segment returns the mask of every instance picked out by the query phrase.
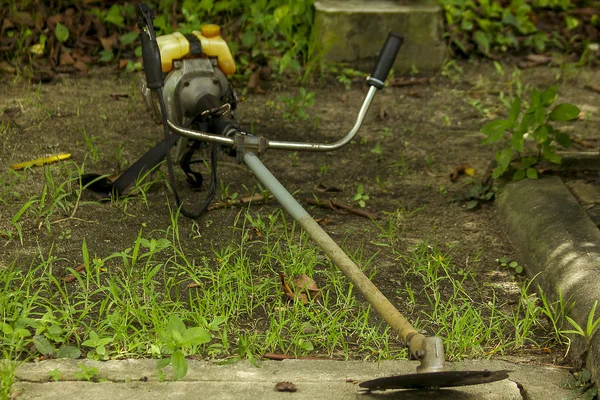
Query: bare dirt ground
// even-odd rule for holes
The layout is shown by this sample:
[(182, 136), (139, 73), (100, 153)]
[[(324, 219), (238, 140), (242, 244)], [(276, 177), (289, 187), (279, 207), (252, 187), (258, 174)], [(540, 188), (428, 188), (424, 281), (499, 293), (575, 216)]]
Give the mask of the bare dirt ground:
[[(397, 254), (410, 251), (423, 242), (437, 245), (452, 258), (457, 270), (472, 275), (472, 286), (493, 288), (500, 303), (515, 306), (523, 277), (497, 264), (500, 256), (516, 259), (509, 241), (500, 229), (493, 203), (485, 203), (470, 211), (459, 199), (477, 178), (483, 176), (493, 159), (494, 149), (482, 144), (481, 126), (490, 119), (507, 115), (498, 99), (500, 90), (507, 90), (511, 67), (505, 66), (506, 76), (499, 75), (491, 64), (462, 64), (465, 71), (455, 82), (439, 75), (430, 85), (387, 88), (377, 95), (357, 139), (341, 150), (326, 154), (267, 152), (262, 161), (315, 218), (328, 219), (324, 229), (347, 250), (362, 249), (366, 260), (372, 256), (377, 267), (374, 282), (410, 319), (418, 317), (419, 309), (406, 310), (407, 299), (402, 291), (406, 263)], [(85, 172), (113, 173), (122, 170), (161, 138), (162, 130), (153, 123), (138, 89), (139, 76), (98, 69), (82, 79), (66, 76), (54, 83), (37, 86), (19, 80), (0, 83), (0, 110), (12, 108), (11, 126), (0, 135), (0, 169), (3, 179), (0, 219), (0, 267), (5, 268), (16, 260), (25, 267), (37, 254), (52, 251), (65, 269), (80, 264), (82, 239), (86, 239), (90, 254), (102, 256), (132, 245), (142, 225), (146, 231), (164, 230), (172, 224), (169, 209), (174, 203), (162, 179), (148, 189), (146, 202), (140, 195), (123, 204), (97, 203), (92, 195), (85, 195), (75, 213), (55, 211), (47, 222), (26, 211), (19, 219), (23, 238), (22, 245), (12, 221), (29, 197), (40, 195), (45, 182), (44, 169), (34, 167), (18, 175), (9, 172), (9, 165), (55, 153), (70, 153), (75, 164), (85, 163)], [(315, 93), (316, 103), (309, 111), (311, 119), (293, 122), (282, 118), (281, 96), (297, 97), (298, 88), (280, 89), (273, 83), (265, 95), (249, 95), (238, 107), (237, 118), (244, 129), (275, 139), (330, 142), (345, 134), (352, 125), (366, 90), (358, 83), (348, 91), (339, 85), (316, 84), (306, 89)], [(179, 224), (184, 247), (199, 256), (234, 240), (239, 241), (240, 231), (232, 229), (240, 213), (239, 206), (211, 211), (196, 222), (181, 217)], [(584, 88), (587, 84), (600, 82), (600, 72), (583, 69), (559, 87), (559, 102), (577, 103), (587, 114), (568, 131), (583, 141), (597, 135), (600, 118), (600, 95)], [(257, 191), (256, 180), (248, 169), (227, 160), (221, 161), (218, 172), (222, 190), (217, 199), (236, 192), (241, 196)], [(353, 199), (359, 184), (363, 184), (367, 209), (379, 213), (376, 221), (310, 206), (303, 200), (314, 195), (359, 207)], [(527, 87), (548, 87), (555, 82), (560, 69), (542, 67), (524, 71), (519, 79)], [(252, 211), (266, 215), (280, 206), (272, 199), (250, 205)], [(453, 183), (449, 175), (462, 163), (474, 168), (475, 178), (462, 175)], [(71, 173), (58, 163), (50, 167), (59, 183)], [(342, 191), (322, 193), (316, 190), (318, 183)], [(485, 299), (491, 289), (484, 289), (474, 298)], [(377, 223), (392, 235), (385, 238)], [(189, 193), (183, 182), (179, 190)], [(392, 241), (395, 252), (385, 245)], [(201, 199), (205, 193), (193, 194)]]

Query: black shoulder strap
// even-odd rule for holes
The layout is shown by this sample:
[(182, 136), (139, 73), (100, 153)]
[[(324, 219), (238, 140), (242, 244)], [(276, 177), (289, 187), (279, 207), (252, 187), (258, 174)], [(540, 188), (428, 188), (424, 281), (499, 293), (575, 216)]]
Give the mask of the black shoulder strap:
[(105, 196), (110, 196), (112, 192), (118, 195), (123, 194), (126, 189), (139, 178), (162, 162), (166, 156), (168, 150), (177, 143), (180, 136), (176, 134), (171, 134), (168, 138), (161, 141), (153, 147), (122, 173), (118, 177), (114, 182), (109, 179), (98, 174), (85, 174), (81, 177), (83, 186), (96, 193)]

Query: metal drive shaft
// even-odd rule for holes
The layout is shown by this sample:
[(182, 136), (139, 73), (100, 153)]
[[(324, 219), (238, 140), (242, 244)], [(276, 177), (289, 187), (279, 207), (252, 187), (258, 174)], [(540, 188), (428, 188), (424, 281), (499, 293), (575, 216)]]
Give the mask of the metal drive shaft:
[(268, 189), (287, 212), (292, 216), (375, 309), (408, 346), (412, 355), (421, 360), (421, 365), (417, 371), (421, 372), (439, 371), (444, 369), (444, 353), (440, 338), (434, 337), (426, 337), (418, 332), (369, 279), (362, 271), (321, 227), (295, 199), (266, 167), (254, 153), (248, 152), (243, 157), (244, 162), (252, 170), (259, 181)]

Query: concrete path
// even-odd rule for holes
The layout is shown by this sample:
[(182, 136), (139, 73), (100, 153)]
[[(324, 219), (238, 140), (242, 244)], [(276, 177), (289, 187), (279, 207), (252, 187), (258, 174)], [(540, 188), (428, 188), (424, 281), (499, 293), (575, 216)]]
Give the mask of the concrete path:
[[(431, 398), (440, 399), (481, 399), (498, 400), (502, 399), (555, 400), (572, 398), (573, 392), (561, 386), (573, 378), (567, 370), (554, 367), (531, 366), (514, 364), (502, 361), (465, 361), (460, 366), (460, 370), (511, 370), (509, 379), (487, 384), (434, 391), (428, 390), (391, 390), (383, 392), (361, 393), (358, 383), (362, 381), (386, 376), (415, 373), (417, 363), (412, 361), (357, 362), (292, 360), (260, 362), (257, 367), (246, 361), (224, 365), (201, 361), (189, 361), (188, 375), (181, 381), (157, 382), (156, 360), (132, 360), (101, 362), (86, 360), (66, 360), (62, 359), (23, 364), (17, 372), (18, 381), (14, 386), (14, 393), (19, 400), (32, 399), (102, 399), (120, 400), (151, 399), (342, 399), (396, 398), (406, 400)], [(77, 381), (75, 375), (81, 365), (98, 368), (98, 382)], [(278, 382), (291, 382), (297, 387), (297, 392), (279, 392), (274, 388)], [(49, 372), (59, 370), (62, 376), (58, 382), (51, 381)]]

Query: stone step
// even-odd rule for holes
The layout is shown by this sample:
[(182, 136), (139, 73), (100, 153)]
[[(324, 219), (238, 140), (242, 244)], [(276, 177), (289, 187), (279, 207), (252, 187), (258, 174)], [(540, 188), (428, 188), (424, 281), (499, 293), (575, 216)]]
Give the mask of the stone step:
[(372, 68), (375, 60), (389, 32), (393, 31), (404, 36), (405, 40), (394, 66), (394, 72), (404, 74), (415, 70), (420, 73), (429, 74), (436, 72), (441, 66), (446, 54), (446, 46), (441, 37), (443, 32), (443, 17), (441, 8), (435, 1), (425, 0), (416, 1), (382, 0), (317, 0), (315, 4), (315, 20), (313, 30), (313, 38), (317, 57), (324, 61), (346, 63), (352, 67), (369, 73)]

